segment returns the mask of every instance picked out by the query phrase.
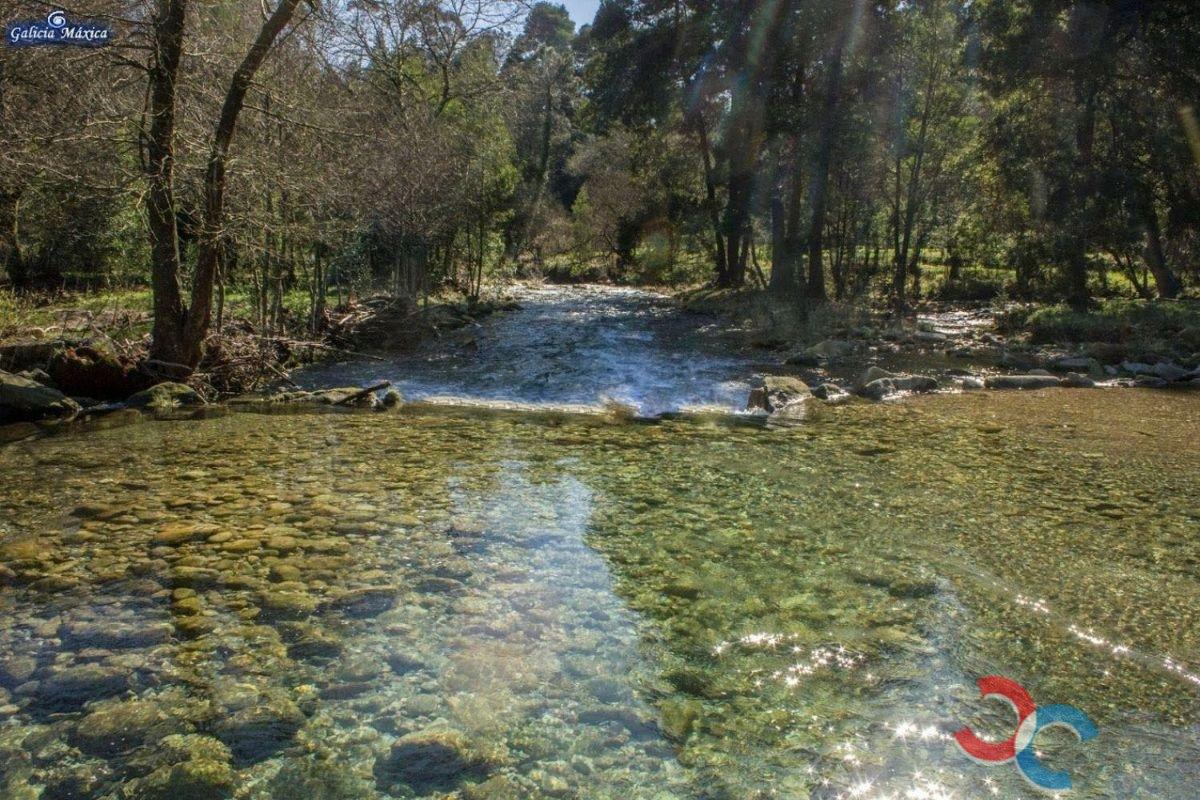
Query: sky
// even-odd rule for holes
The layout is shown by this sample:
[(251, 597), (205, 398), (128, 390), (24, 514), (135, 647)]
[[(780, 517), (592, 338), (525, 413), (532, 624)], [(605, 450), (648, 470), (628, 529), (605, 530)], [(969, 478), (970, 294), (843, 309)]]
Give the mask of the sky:
[(599, 0), (559, 0), (567, 9), (577, 28), (585, 24), (590, 24), (594, 18), (597, 9), (599, 5)]

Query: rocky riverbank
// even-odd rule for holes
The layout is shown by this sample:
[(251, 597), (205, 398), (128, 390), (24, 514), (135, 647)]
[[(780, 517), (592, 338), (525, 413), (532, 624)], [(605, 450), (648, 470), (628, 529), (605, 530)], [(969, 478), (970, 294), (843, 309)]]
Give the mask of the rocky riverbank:
[(116, 343), (101, 330), (83, 340), (27, 338), (0, 342), (0, 443), (69, 427), (109, 427), (135, 421), (143, 415), (175, 420), (207, 416), (232, 409), (265, 412), (296, 408), (375, 409), (395, 408), (403, 399), (384, 382), (373, 382), (377, 390), (365, 391), (363, 386), (300, 390), (288, 370), (337, 357), (364, 360), (410, 348), (425, 339), (464, 329), (496, 311), (515, 309), (511, 300), (450, 301), (417, 308), (411, 302), (381, 295), (337, 308), (324, 323), (322, 341), (301, 341), (259, 334), (245, 321), (228, 322), (220, 336), (214, 336), (204, 362), (185, 384), (166, 379), (163, 369), (147, 357), (147, 341)]
[[(859, 313), (828, 321), (818, 342), (737, 320), (697, 317), (659, 294), (603, 287), (515, 287), (528, 309), (510, 301), (469, 310), (436, 307), (426, 315), (426, 323), (455, 334), (431, 336), (420, 349), (397, 350), (396, 338), (411, 328), (400, 308), (383, 303), (368, 304), (338, 325), (357, 334), (343, 344), (377, 351), (373, 360), (362, 357), (304, 373), (305, 391), (284, 372), (267, 391), (221, 398), (194, 386), (153, 382), (132, 363), (85, 345), (64, 349), (41, 344), (3, 350), (0, 357), (25, 369), (0, 374), (0, 438), (9, 441), (67, 425), (100, 427), (136, 421), (145, 415), (176, 419), (238, 411), (269, 413), (302, 410), (392, 409), (409, 399), (490, 407), (617, 410), (623, 418), (749, 410), (776, 419), (804, 419), (816, 400), (827, 405), (895, 399), (934, 392), (1114, 387), (1189, 389), (1200, 386), (1200, 353), (1187, 354), (1188, 335), (1156, 350), (1102, 343), (1034, 344), (1027, 335), (1002, 333), (990, 309), (931, 309), (910, 320)], [(143, 384), (136, 393), (120, 393), (132, 376)], [(507, 311), (480, 325), (475, 318), (499, 310)], [(96, 396), (80, 396), (79, 386), (92, 387)]]
[[(808, 321), (808, 327), (782, 321), (776, 312), (727, 300), (701, 305), (710, 313), (721, 313), (743, 330), (747, 348), (761, 352), (760, 378), (751, 391), (747, 408), (778, 415), (777, 404), (763, 401), (770, 381), (789, 379), (813, 388), (799, 394), (841, 404), (855, 397), (878, 401), (925, 393), (955, 391), (1109, 388), (1194, 389), (1200, 386), (1200, 340), (1194, 330), (1128, 330), (1120, 334), (1128, 341), (1044, 341), (1044, 331), (1011, 325), (1007, 314), (987, 308), (969, 309), (933, 305), (911, 318), (897, 318), (860, 309), (843, 309)], [(802, 415), (799, 404), (789, 414)], [(814, 333), (824, 334), (814, 344)]]
[[(1179, 364), (1153, 354), (1142, 355), (1142, 360), (1105, 364), (1093, 357), (1076, 353), (1039, 355), (1027, 352), (1011, 352), (998, 348), (984, 354), (942, 336), (916, 336), (897, 344), (881, 346), (869, 340), (826, 340), (785, 358), (779, 375), (766, 374), (748, 396), (747, 410), (765, 412), (774, 417), (804, 417), (804, 403), (812, 397), (830, 404), (842, 404), (856, 397), (876, 402), (941, 391), (1080, 389), (1134, 387), (1156, 389), (1200, 389), (1200, 366)], [(862, 365), (873, 361), (900, 365), (891, 371), (875, 363), (862, 370)], [(903, 370), (904, 364), (926, 369), (924, 374)], [(951, 346), (930, 350), (928, 343)]]

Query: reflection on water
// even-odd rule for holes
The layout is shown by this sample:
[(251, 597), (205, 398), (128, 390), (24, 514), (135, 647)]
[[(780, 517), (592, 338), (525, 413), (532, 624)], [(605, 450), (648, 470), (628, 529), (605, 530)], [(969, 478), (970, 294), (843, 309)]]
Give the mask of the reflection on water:
[(7, 798), (411, 798), (963, 798), (1035, 796), (1010, 766), (978, 767), (958, 752), (949, 735), (963, 723), (996, 738), (1010, 734), (1011, 711), (977, 699), (976, 677), (1001, 673), (1025, 685), (1039, 703), (1074, 703), (1098, 722), (1101, 737), (1084, 746), (1058, 730), (1038, 737), (1045, 763), (1072, 772), (1080, 798), (1185, 798), (1200, 781), (1200, 536), (1200, 476), (1193, 448), (1200, 398), (1133, 391), (937, 397), (901, 405), (840, 407), (782, 432), (674, 420), (653, 425), (458, 413), (228, 417), (188, 423), (156, 423), (10, 446), (0, 452), (0, 796)]

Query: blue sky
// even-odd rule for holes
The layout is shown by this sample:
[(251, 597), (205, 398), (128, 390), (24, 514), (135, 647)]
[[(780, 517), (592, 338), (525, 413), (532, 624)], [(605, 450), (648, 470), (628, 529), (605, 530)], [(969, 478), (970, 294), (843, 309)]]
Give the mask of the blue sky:
[(594, 17), (599, 4), (599, 0), (559, 0), (567, 9), (576, 25), (577, 28), (585, 24), (590, 24)]

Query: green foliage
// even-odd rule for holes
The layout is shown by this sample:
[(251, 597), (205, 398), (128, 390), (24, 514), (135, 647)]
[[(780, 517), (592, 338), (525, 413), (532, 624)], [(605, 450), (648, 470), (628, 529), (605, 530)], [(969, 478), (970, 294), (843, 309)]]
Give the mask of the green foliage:
[(1200, 303), (1188, 301), (1160, 302), (1120, 299), (1103, 301), (1094, 311), (1079, 312), (1060, 305), (1036, 309), (1025, 318), (1024, 323), (1034, 343), (1087, 342), (1120, 343), (1160, 343), (1177, 341), (1186, 348), (1200, 349)]
[[(1082, 302), (1084, 295), (1167, 295), (1200, 287), (1200, 177), (1178, 114), (1200, 95), (1195, 68), (1200, 4), (1111, 0), (894, 0), (849, 5), (835, 0), (603, 0), (594, 23), (578, 33), (559, 3), (376, 1), (308, 20), (272, 53), (248, 100), (229, 165), (227, 286), (256, 288), (262, 317), (306, 295), (314, 307), (335, 290), (386, 286), (416, 293), (528, 271), (652, 283), (755, 280), (749, 252), (787, 296), (828, 273), (832, 296), (904, 303), (910, 297), (987, 301), (1001, 291), (1025, 300)], [(122, 64), (91, 60), (78, 69), (32, 49), (7, 55), (0, 76), (0, 267), (43, 289), (119, 289), (149, 280), (149, 257), (140, 135), (146, 76)], [(176, 198), (186, 279), (196, 251), (195, 229), (215, 107), (238, 56), (261, 21), (252, 7), (223, 3), (197, 10), (204, 25), (189, 26), (190, 52), (202, 54), (180, 87)], [(87, 103), (99, 91), (109, 100), (102, 122)]]
[(943, 281), (929, 293), (934, 299), (951, 302), (979, 302), (995, 300), (1004, 290), (1004, 282), (1008, 275), (998, 275), (985, 270), (973, 270), (962, 275), (955, 281)]

